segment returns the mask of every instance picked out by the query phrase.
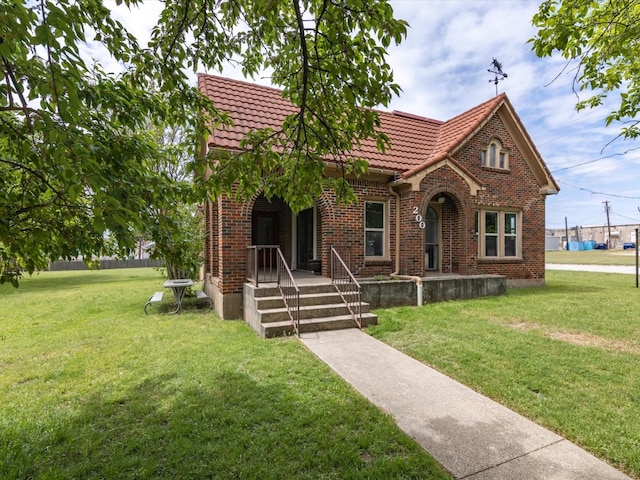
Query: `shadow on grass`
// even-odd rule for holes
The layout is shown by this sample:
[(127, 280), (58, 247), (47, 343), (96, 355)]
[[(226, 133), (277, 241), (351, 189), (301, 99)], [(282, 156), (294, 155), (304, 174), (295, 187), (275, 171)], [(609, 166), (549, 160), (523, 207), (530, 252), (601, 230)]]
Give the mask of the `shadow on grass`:
[(34, 419), (27, 425), (15, 425), (0, 436), (0, 478), (207, 478), (225, 479), (250, 478), (449, 478), (438, 470), (411, 440), (389, 435), (394, 423), (388, 417), (358, 401), (356, 405), (345, 405), (341, 396), (306, 395), (295, 391), (282, 380), (260, 385), (245, 373), (227, 371), (214, 376), (205, 384), (180, 388), (182, 379), (170, 375), (144, 380), (118, 397), (100, 391), (87, 398), (82, 407), (67, 418)]
[[(148, 269), (139, 270), (137, 269), (126, 269), (126, 273), (121, 269), (109, 269), (105, 270), (83, 270), (63, 272), (36, 272), (32, 275), (27, 274), (20, 280), (20, 284), (17, 290), (21, 291), (40, 292), (55, 291), (65, 288), (71, 289), (90, 285), (114, 283), (147, 281), (152, 277)], [(153, 272), (157, 275), (158, 287), (162, 287), (163, 278), (159, 272)], [(6, 284), (0, 287), (9, 290), (16, 290), (13, 286)]]
[[(197, 313), (210, 314), (216, 312), (211, 305), (206, 301), (196, 298), (195, 295), (185, 295), (180, 312), (176, 313), (179, 315), (185, 313)], [(175, 311), (176, 303), (169, 291), (167, 292), (162, 303), (149, 305), (147, 309), (149, 315), (156, 314), (164, 316), (165, 315), (176, 315)]]

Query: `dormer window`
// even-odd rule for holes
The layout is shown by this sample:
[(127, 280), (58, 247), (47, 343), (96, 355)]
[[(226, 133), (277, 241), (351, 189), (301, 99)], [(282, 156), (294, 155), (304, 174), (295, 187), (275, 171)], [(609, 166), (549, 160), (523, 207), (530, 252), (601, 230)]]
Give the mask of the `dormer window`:
[(481, 162), (483, 168), (508, 169), (508, 151), (502, 147), (501, 143), (496, 139), (492, 139), (486, 149), (481, 151)]

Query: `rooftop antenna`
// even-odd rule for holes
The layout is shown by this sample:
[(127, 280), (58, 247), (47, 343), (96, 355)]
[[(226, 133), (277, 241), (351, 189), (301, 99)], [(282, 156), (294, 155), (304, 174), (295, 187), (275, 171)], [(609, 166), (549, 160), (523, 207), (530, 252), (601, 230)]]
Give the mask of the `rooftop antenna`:
[(491, 66), (492, 68), (488, 69), (487, 71), (495, 75), (494, 79), (490, 80), (489, 79), (489, 83), (494, 83), (496, 91), (496, 97), (498, 94), (498, 83), (508, 77), (508, 75), (502, 71), (502, 64), (495, 58), (492, 59)]

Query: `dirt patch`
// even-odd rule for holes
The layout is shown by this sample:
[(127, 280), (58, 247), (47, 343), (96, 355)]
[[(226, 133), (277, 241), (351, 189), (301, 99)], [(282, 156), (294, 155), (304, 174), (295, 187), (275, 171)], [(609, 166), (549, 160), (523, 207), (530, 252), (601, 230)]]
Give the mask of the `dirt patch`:
[(560, 330), (553, 330), (546, 326), (532, 322), (527, 322), (520, 319), (509, 319), (509, 320), (501, 322), (508, 327), (516, 330), (525, 331), (541, 331), (546, 337), (580, 346), (597, 347), (612, 351), (635, 354), (640, 354), (640, 347), (632, 342), (624, 340), (607, 339), (597, 335), (581, 332), (580, 333)]
[(512, 318), (505, 321), (498, 321), (498, 323), (501, 323), (509, 327), (514, 329), (523, 331), (542, 330), (544, 327), (541, 325), (534, 322), (530, 322), (524, 321), (520, 319)]
[(629, 341), (608, 339), (596, 335), (585, 333), (577, 333), (556, 331), (545, 334), (552, 339), (563, 341), (577, 345), (598, 347), (613, 351), (636, 354), (640, 353), (640, 349)]

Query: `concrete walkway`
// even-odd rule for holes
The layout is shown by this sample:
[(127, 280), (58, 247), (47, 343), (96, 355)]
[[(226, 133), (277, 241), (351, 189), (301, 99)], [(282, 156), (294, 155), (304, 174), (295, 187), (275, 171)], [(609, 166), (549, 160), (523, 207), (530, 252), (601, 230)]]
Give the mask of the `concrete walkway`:
[(626, 476), (568, 441), (379, 341), (357, 329), (307, 333), (301, 336), (302, 342), (323, 361), (374, 404), (394, 417), (400, 428), (413, 438), (457, 479), (488, 480), (630, 480)]

